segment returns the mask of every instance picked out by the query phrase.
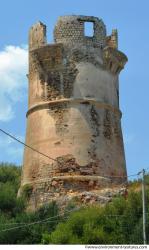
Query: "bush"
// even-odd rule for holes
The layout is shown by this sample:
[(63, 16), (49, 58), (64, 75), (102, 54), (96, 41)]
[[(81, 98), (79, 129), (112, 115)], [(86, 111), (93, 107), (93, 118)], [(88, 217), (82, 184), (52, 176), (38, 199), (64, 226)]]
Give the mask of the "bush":
[[(0, 238), (0, 244), (74, 244), (143, 244), (142, 229), (142, 201), (141, 192), (133, 192), (133, 188), (138, 188), (138, 182), (131, 183), (131, 190), (126, 200), (122, 197), (117, 197), (110, 203), (103, 207), (99, 206), (92, 206), (80, 209), (72, 212), (75, 205), (75, 200), (69, 203), (63, 216), (58, 215), (59, 211), (56, 203), (54, 202), (47, 204), (40, 208), (35, 212), (26, 212), (25, 210), (26, 202), (32, 191), (32, 185), (24, 185), (24, 195), (18, 198), (17, 197), (17, 193), (20, 183), (20, 169), (13, 165), (1, 164), (0, 167)], [(149, 202), (148, 175), (146, 178), (146, 186), (147, 224), (146, 228), (147, 232), (147, 241), (149, 244), (149, 208), (148, 206)], [(5, 231), (5, 229), (12, 229), (12, 230)], [(26, 225), (33, 222), (30, 226)], [(42, 223), (34, 223), (38, 221)]]
[(52, 202), (47, 204), (46, 204), (39, 208), (35, 213), (37, 217), (41, 220), (46, 218), (47, 216), (52, 217), (54, 217), (58, 215), (58, 211), (59, 211), (58, 207), (55, 201)]
[[(104, 207), (97, 206), (93, 206), (86, 208), (80, 209), (79, 211), (71, 213), (71, 214), (67, 221), (62, 223), (58, 224), (55, 231), (50, 234), (44, 234), (42, 240), (43, 243), (48, 244), (143, 244), (142, 229), (142, 204), (141, 193), (130, 193), (126, 200), (122, 197), (116, 198), (109, 204)], [(149, 242), (149, 220), (147, 220), (147, 237)], [(147, 202), (149, 199), (149, 193), (147, 190), (146, 194)], [(146, 212), (148, 213), (149, 208)]]
[(7, 164), (1, 163), (0, 166), (0, 183), (10, 183), (12, 184), (14, 189), (15, 189), (15, 192), (17, 192), (20, 184), (21, 168), (16, 166), (12, 164)]
[(6, 184), (1, 184), (0, 187), (0, 209), (5, 212), (8, 211), (10, 211), (15, 207), (16, 203), (16, 194), (14, 189), (12, 185), (5, 183)]
[(20, 183), (21, 168), (11, 164), (6, 164), (2, 163), (1, 165), (0, 163), (0, 208), (1, 212), (8, 213), (8, 211), (10, 216), (10, 213), (13, 217), (16, 213), (23, 211), (23, 210), (25, 207), (25, 202), (23, 198), (21, 198), (17, 199), (17, 193)]

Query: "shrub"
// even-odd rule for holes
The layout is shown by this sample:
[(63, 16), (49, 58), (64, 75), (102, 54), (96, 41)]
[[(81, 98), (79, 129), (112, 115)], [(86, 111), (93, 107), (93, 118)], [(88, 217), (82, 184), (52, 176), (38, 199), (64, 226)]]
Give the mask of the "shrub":
[[(47, 233), (43, 235), (42, 242), (46, 244), (143, 244), (142, 229), (142, 204), (141, 193), (137, 193), (131, 192), (126, 200), (122, 197), (116, 198), (112, 202), (108, 204), (104, 207), (98, 206), (94, 206), (83, 208), (76, 212), (71, 213), (67, 221), (62, 223), (58, 224), (55, 231), (48, 235)], [(149, 242), (149, 220), (147, 220), (147, 237)], [(146, 194), (147, 202), (149, 199), (149, 193), (147, 190)], [(146, 211), (148, 215), (149, 207)]]
[(15, 207), (16, 203), (16, 194), (14, 189), (12, 185), (10, 184), (4, 183), (6, 184), (1, 184), (0, 187), (0, 209), (5, 212), (8, 211), (10, 211)]
[(21, 168), (16, 166), (12, 164), (7, 164), (1, 163), (0, 166), (0, 183), (8, 183), (8, 182), (12, 184), (14, 189), (16, 193), (18, 189), (20, 184)]

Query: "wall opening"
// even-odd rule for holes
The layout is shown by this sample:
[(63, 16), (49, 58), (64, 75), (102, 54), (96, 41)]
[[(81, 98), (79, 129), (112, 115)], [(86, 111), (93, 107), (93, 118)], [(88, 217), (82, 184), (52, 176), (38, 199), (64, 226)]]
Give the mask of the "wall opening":
[(94, 23), (92, 22), (84, 22), (84, 35), (89, 37), (93, 37), (94, 35)]

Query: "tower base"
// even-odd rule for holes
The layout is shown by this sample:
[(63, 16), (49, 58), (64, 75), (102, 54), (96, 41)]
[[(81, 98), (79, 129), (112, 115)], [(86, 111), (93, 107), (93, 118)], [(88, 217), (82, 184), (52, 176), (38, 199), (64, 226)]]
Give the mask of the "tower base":
[[(76, 205), (85, 204), (95, 204), (93, 203), (105, 204), (111, 201), (113, 197), (119, 194), (123, 194), (125, 191), (125, 187), (126, 179), (121, 180), (115, 177), (115, 182), (109, 178), (106, 178), (98, 176), (72, 176), (57, 176), (47, 180), (46, 182), (37, 182), (29, 184), (32, 189), (28, 198), (28, 203), (27, 210), (36, 210), (43, 205), (45, 205), (55, 200), (61, 209), (65, 208), (68, 204), (72, 203)], [(21, 194), (21, 189), (20, 192)]]

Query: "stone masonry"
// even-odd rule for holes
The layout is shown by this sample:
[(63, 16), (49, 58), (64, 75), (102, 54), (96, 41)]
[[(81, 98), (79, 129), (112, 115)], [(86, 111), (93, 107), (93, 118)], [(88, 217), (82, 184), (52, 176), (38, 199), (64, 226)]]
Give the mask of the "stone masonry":
[[(117, 31), (113, 30), (110, 36), (106, 36), (106, 28), (102, 20), (91, 16), (64, 16), (59, 18), (54, 30), (54, 44), (48, 44), (46, 40), (46, 26), (40, 22), (31, 27), (29, 35), (29, 97), (27, 117), (26, 144), (51, 157), (56, 160), (49, 159), (27, 148), (24, 151), (24, 160), (20, 192), (25, 184), (31, 185), (32, 191), (29, 202), (32, 209), (36, 209), (40, 205), (48, 202), (54, 200), (61, 202), (69, 200), (73, 197), (81, 197), (86, 194), (98, 199), (99, 193), (103, 188), (109, 188), (114, 185), (119, 185), (126, 180), (126, 170), (123, 140), (121, 128), (121, 112), (119, 108), (119, 83), (118, 79), (120, 71), (124, 68), (127, 58), (123, 53), (118, 50), (118, 38)], [(89, 37), (85, 36), (84, 29), (85, 22), (93, 22), (93, 36)]]

